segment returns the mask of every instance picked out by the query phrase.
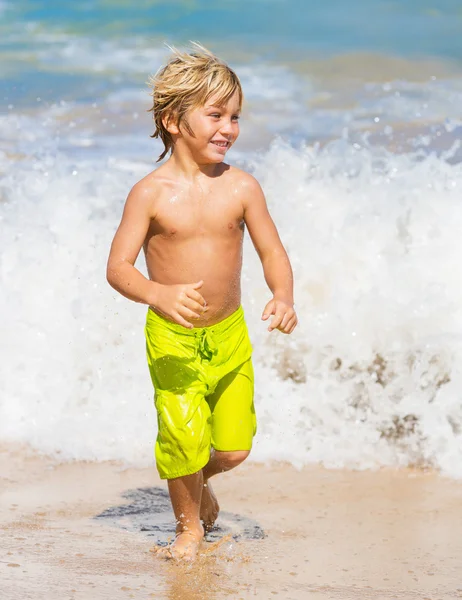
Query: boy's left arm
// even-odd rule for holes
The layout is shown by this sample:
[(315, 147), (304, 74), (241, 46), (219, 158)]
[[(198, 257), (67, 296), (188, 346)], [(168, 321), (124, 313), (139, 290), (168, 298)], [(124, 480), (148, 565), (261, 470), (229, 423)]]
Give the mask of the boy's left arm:
[(262, 263), (265, 279), (274, 296), (267, 304), (262, 315), (262, 319), (266, 320), (272, 315), (274, 315), (268, 328), (270, 332), (275, 329), (287, 334), (291, 334), (298, 322), (294, 308), (293, 289), (293, 275), (289, 259), (280, 239), (277, 229), (269, 213), (263, 192), (257, 181), (251, 176), (247, 174), (246, 180), (244, 184), (245, 191), (243, 195), (244, 219), (253, 243)]

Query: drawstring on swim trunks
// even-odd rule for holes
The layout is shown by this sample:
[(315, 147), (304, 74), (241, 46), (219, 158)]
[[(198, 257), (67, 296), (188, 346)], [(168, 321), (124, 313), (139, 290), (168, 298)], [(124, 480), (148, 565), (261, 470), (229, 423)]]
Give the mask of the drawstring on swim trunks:
[(203, 358), (207, 360), (211, 360), (213, 356), (217, 352), (218, 348), (216, 343), (211, 336), (210, 331), (206, 329), (203, 329), (199, 332), (197, 332), (196, 337), (198, 337), (198, 344), (197, 351), (201, 356)]

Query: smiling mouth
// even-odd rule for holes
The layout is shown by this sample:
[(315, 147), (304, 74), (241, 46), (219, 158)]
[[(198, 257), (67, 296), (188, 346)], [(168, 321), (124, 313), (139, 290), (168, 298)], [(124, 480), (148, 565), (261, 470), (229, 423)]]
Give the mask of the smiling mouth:
[(230, 142), (224, 141), (214, 141), (210, 142), (217, 146), (221, 148), (227, 148), (230, 146)]

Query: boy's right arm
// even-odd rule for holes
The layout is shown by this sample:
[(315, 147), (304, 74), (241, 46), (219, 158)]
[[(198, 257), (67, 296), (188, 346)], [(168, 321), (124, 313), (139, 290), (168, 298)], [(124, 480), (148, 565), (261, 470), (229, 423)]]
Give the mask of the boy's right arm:
[(192, 284), (164, 285), (148, 280), (134, 265), (148, 232), (151, 222), (155, 217), (152, 197), (154, 191), (143, 184), (138, 183), (131, 191), (127, 199), (121, 221), (112, 243), (107, 266), (107, 279), (110, 285), (124, 296), (131, 300), (149, 305), (154, 307), (170, 319), (188, 328), (194, 327), (187, 319), (198, 317), (206, 310), (206, 302), (202, 296), (197, 290), (201, 288), (203, 281)]

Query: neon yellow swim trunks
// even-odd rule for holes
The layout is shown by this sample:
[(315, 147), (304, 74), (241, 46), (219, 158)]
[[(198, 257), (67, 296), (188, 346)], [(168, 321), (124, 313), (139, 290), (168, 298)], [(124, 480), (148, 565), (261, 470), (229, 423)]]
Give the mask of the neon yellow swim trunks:
[(157, 467), (161, 478), (170, 479), (196, 473), (209, 462), (211, 447), (219, 451), (250, 450), (256, 430), (256, 419), (253, 400), (254, 379), (251, 358), (252, 349), (241, 306), (236, 312), (217, 324), (208, 327), (189, 329), (166, 320), (149, 308), (145, 330), (148, 365), (155, 390), (155, 403), (158, 419), (158, 433), (155, 449)]

